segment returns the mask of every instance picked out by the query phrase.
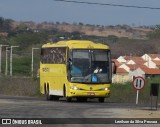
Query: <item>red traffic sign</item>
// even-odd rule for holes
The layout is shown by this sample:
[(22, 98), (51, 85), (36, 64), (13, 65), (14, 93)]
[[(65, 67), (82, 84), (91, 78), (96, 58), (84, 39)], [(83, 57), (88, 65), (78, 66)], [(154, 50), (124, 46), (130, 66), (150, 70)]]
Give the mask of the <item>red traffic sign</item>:
[(137, 89), (135, 90), (140, 90), (144, 88), (145, 84), (145, 79), (143, 77), (139, 76), (137, 78), (136, 76), (133, 80), (132, 84), (133, 88)]

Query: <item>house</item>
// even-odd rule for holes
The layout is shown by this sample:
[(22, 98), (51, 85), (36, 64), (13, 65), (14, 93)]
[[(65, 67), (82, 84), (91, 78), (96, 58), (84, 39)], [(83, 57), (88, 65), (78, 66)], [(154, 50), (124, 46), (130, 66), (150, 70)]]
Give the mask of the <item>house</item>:
[(151, 60), (144, 63), (144, 65), (145, 65), (149, 68), (157, 68), (156, 63), (155, 63)]
[(131, 57), (129, 61), (128, 60), (127, 64), (136, 64), (141, 65), (145, 63), (147, 61), (140, 57)]
[(141, 76), (145, 78), (152, 77), (160, 76), (160, 69), (146, 68), (139, 68), (137, 69), (133, 72), (136, 77), (136, 73), (137, 74), (139, 74), (137, 76)]
[(121, 56), (116, 60), (120, 63), (126, 63), (127, 61), (123, 58), (125, 57)]
[[(123, 63), (130, 64), (141, 64), (146, 62), (146, 60), (144, 60), (144, 59), (140, 57), (130, 56), (124, 56), (124, 57), (120, 59), (122, 61), (123, 59)], [(127, 62), (124, 62), (125, 61)]]
[(135, 65), (127, 64), (124, 64), (120, 65), (117, 69), (117, 74), (116, 72), (117, 77), (115, 78), (118, 78), (114, 81), (119, 82), (124, 82), (131, 81), (132, 80), (134, 75), (132, 75), (132, 73), (136, 68), (137, 70), (137, 66)]
[(123, 63), (121, 63), (116, 59), (112, 59), (112, 61), (117, 65), (115, 66), (119, 66)]
[(138, 68), (132, 72), (130, 72), (129, 76), (130, 74), (130, 78), (131, 76), (133, 81), (133, 77), (141, 76), (141, 77), (145, 78), (145, 72), (140, 68)]
[(129, 77), (127, 76), (129, 76), (127, 71), (123, 68), (117, 68), (117, 73), (114, 75), (112, 80), (114, 81), (112, 82), (118, 83), (122, 83), (128, 81)]
[(153, 60), (160, 60), (160, 54), (143, 54), (145, 55), (141, 56), (144, 60), (148, 61)]
[(157, 68), (160, 69), (160, 60), (152, 60), (154, 64), (155, 63)]
[(118, 68), (122, 68), (126, 70), (128, 73), (130, 70), (130, 68), (125, 64), (120, 65)]
[(140, 67), (142, 68), (146, 68), (148, 66), (137, 64), (123, 64), (118, 67), (120, 68), (124, 68), (127, 72), (131, 72), (135, 70)]
[(132, 81), (133, 79), (133, 77), (141, 76), (145, 78), (151, 77), (160, 76), (160, 54), (144, 54), (144, 55), (140, 57), (128, 56), (121, 56), (117, 58), (119, 59), (114, 59), (115, 62), (117, 66), (117, 72), (113, 77), (113, 82), (123, 82)]

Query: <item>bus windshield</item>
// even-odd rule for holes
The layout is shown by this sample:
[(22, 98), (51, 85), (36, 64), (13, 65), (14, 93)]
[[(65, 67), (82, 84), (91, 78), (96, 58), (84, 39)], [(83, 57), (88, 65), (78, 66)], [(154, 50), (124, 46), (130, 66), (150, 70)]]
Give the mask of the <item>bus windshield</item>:
[(71, 82), (82, 83), (110, 83), (111, 81), (111, 65), (110, 54), (110, 50), (96, 49), (91, 50), (81, 49), (72, 50), (70, 57), (71, 61), (70, 66), (70, 80)]

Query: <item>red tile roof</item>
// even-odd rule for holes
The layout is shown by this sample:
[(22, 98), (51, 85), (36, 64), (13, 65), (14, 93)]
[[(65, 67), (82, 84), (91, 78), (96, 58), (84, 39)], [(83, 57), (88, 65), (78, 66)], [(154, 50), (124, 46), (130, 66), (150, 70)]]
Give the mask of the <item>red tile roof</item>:
[(146, 74), (159, 74), (160, 76), (160, 69), (147, 68), (141, 68), (145, 73)]
[(115, 59), (112, 59), (112, 62), (113, 60), (118, 68), (121, 64), (122, 65), (123, 64), (117, 61), (119, 60)]
[(151, 60), (158, 66), (160, 66), (160, 61), (158, 60)]
[[(132, 70), (136, 70), (138, 68), (142, 69), (145, 73), (146, 74), (156, 75), (160, 75), (160, 69), (157, 69), (149, 68), (143, 64), (147, 61), (143, 60), (143, 58), (139, 57), (125, 56), (124, 59), (128, 61), (128, 60), (132, 60), (137, 64), (132, 65), (134, 64), (126, 64), (126, 66), (127, 66)], [(123, 68), (118, 68), (117, 66), (117, 73), (129, 73)], [(148, 54), (152, 59), (156, 58), (156, 57), (160, 58), (160, 54)], [(151, 60), (158, 66), (160, 66), (160, 61), (158, 60)], [(123, 64), (120, 63), (115, 59), (112, 60), (115, 61), (116, 65), (119, 66)]]
[(129, 73), (123, 68), (117, 68), (117, 72), (115, 73)]
[(125, 64), (132, 70), (136, 70), (138, 68), (147, 68), (147, 66), (138, 64), (130, 65), (132, 64)]
[(131, 60), (132, 60), (137, 64), (144, 64), (146, 62), (143, 58), (139, 57), (127, 56), (125, 56), (124, 59), (128, 61)]
[(140, 57), (130, 56), (125, 56), (124, 59), (127, 60), (142, 60), (144, 59)]
[(153, 59), (157, 57), (160, 58), (160, 54), (146, 54), (148, 55)]
[(113, 62), (118, 63), (119, 63), (117, 59), (112, 59)]

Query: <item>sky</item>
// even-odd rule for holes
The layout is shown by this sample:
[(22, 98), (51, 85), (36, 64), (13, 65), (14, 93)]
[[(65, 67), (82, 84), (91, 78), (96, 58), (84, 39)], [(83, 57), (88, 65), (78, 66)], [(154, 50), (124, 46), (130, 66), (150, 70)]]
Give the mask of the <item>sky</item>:
[[(0, 17), (3, 17), (7, 19), (12, 19), (18, 21), (31, 21), (39, 23), (44, 22), (58, 22), (75, 23), (79, 23), (97, 25), (102, 25), (106, 26), (111, 25), (125, 25), (123, 24), (134, 26), (144, 26), (142, 25), (149, 26), (156, 25), (160, 24), (160, 9), (158, 10), (145, 9), (129, 8), (120, 7), (106, 6), (98, 5), (82, 4), (70, 3), (62, 2), (51, 0), (0, 0)], [(160, 0), (73, 0), (75, 1), (79, 1), (92, 2), (108, 4), (119, 4), (135, 6), (142, 6), (155, 7), (160, 8)]]

